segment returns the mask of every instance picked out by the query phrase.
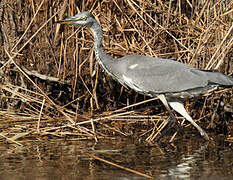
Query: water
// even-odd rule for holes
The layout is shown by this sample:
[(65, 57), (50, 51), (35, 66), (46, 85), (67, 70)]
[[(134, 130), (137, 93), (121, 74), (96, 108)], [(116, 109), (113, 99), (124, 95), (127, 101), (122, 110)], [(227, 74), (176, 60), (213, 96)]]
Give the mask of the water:
[(227, 180), (233, 179), (233, 156), (232, 145), (221, 140), (205, 144), (203, 140), (199, 138), (192, 138), (189, 140), (177, 142), (170, 144), (165, 144), (158, 146), (149, 146), (128, 140), (114, 140), (102, 142), (84, 141), (32, 141), (24, 142), (25, 147), (17, 147), (13, 145), (0, 144), (0, 180), (8, 179), (7, 180), (15, 179), (19, 180), (24, 179), (41, 179), (45, 180), (50, 179), (112, 179), (118, 180), (135, 179), (146, 179), (146, 178), (100, 161), (88, 156), (86, 152), (117, 164), (151, 176), (155, 179), (169, 180), (178, 179), (186, 179), (217, 180), (222, 179)]

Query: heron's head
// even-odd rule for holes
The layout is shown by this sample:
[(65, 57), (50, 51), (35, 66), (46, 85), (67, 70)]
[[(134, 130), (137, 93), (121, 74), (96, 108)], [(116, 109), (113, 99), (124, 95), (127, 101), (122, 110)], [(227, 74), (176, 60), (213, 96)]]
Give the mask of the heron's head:
[(88, 26), (88, 27), (92, 26), (92, 25), (95, 20), (95, 19), (92, 14), (86, 11), (85, 11), (83, 12), (82, 12), (74, 16), (68, 17), (62, 20), (55, 21), (57, 22), (55, 23), (66, 24), (73, 25), (77, 25)]

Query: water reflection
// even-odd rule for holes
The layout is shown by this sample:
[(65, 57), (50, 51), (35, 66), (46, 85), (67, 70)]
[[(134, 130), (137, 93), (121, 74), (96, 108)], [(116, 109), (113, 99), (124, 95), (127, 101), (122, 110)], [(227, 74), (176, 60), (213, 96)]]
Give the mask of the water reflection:
[(0, 149), (0, 179), (146, 179), (142, 177), (97, 160), (85, 154), (87, 152), (125, 167), (133, 169), (151, 176), (158, 179), (233, 179), (233, 166), (232, 162), (233, 156), (233, 152), (230, 146), (221, 141), (215, 143), (205, 144), (200, 140), (193, 140), (183, 142), (177, 142), (173, 144), (166, 144), (166, 145), (150, 147), (127, 140), (117, 140), (98, 143), (87, 141), (68, 141), (26, 142), (24, 147), (16, 147), (12, 145), (1, 144)]

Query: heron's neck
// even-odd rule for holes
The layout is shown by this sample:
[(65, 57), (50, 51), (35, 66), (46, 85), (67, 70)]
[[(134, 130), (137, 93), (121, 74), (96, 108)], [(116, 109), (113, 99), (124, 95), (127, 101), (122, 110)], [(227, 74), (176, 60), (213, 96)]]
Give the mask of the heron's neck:
[(103, 45), (102, 42), (103, 37), (102, 30), (99, 24), (96, 21), (90, 28), (93, 33), (94, 39), (94, 47), (96, 58), (98, 61), (98, 62), (107, 73), (112, 74), (109, 65), (111, 64), (112, 58), (109, 57), (104, 51)]

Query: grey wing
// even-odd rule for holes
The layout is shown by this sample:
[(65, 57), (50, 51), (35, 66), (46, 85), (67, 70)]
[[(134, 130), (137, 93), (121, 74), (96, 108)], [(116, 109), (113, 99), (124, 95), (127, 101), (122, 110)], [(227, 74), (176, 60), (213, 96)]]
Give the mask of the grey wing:
[[(196, 69), (192, 67), (172, 60), (166, 59), (153, 58), (144, 56), (138, 56), (134, 55), (126, 57), (128, 65), (126, 66), (128, 67), (123, 74), (123, 78), (125, 83), (130, 87), (139, 92), (145, 93), (149, 92), (158, 93), (158, 94), (163, 93), (169, 93), (180, 92), (198, 88), (202, 88), (206, 87), (210, 84), (211, 80), (217, 82), (212, 82), (218, 84), (219, 82), (215, 78), (221, 76), (220, 81), (228, 76), (223, 75), (219, 73), (207, 72)], [(233, 81), (231, 78), (231, 83), (233, 86)]]

